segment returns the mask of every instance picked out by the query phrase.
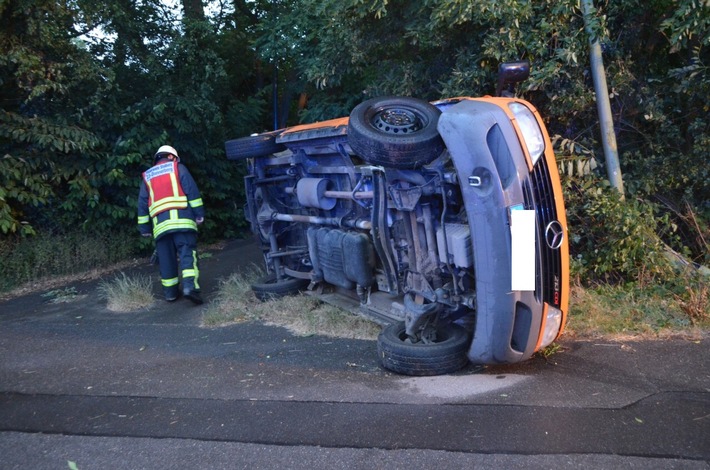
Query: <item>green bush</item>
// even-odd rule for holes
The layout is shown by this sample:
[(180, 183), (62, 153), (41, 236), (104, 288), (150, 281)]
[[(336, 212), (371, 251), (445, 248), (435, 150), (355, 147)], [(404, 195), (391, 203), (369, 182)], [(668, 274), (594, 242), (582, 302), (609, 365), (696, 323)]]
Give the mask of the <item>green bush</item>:
[(36, 282), (49, 277), (82, 273), (123, 261), (141, 252), (140, 238), (132, 232), (90, 233), (75, 231), (70, 233), (58, 234), (41, 233), (34, 237), (6, 237), (0, 238), (0, 276), (0, 292), (5, 292), (27, 283)]
[(599, 281), (617, 283), (625, 280), (631, 282), (638, 280), (647, 281), (654, 279), (662, 281), (673, 277), (673, 269), (665, 255), (667, 248), (659, 236), (658, 232), (673, 232), (666, 217), (659, 217), (653, 205), (637, 199), (622, 200), (615, 190), (601, 188), (595, 185), (584, 186), (570, 184), (567, 193), (567, 203), (569, 222), (571, 229), (571, 248), (573, 264), (576, 275), (589, 281)]

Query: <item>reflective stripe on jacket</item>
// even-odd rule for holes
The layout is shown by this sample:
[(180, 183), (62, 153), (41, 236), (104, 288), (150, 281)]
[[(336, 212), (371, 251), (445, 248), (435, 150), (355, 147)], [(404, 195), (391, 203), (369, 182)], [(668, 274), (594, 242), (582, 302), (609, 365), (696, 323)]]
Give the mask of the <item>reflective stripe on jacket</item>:
[(165, 233), (173, 231), (187, 231), (192, 230), (197, 231), (197, 223), (192, 219), (180, 216), (184, 215), (184, 211), (174, 209), (167, 212), (163, 212), (153, 219), (153, 237), (157, 239), (158, 238)]

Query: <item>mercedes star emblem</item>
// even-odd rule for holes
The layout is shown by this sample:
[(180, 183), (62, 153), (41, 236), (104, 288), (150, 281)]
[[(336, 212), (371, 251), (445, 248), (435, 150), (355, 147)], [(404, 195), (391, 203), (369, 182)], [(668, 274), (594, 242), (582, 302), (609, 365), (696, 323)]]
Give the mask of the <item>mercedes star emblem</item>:
[(549, 248), (555, 250), (560, 248), (563, 242), (564, 238), (564, 231), (562, 226), (559, 221), (555, 220), (550, 222), (545, 229), (545, 241)]

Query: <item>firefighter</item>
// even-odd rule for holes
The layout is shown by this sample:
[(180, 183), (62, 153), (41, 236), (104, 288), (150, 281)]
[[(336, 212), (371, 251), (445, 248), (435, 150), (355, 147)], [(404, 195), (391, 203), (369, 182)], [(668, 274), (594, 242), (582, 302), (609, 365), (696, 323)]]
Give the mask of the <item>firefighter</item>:
[(198, 259), (196, 250), (198, 225), (204, 222), (204, 211), (203, 204), (197, 185), (187, 168), (182, 164), (177, 151), (172, 146), (162, 145), (155, 154), (153, 166), (143, 173), (138, 202), (138, 225), (141, 235), (145, 237), (154, 237), (164, 295), (166, 300), (170, 302), (175, 301), (179, 294), (179, 275), (182, 276), (183, 295), (197, 305), (202, 304), (199, 281)]

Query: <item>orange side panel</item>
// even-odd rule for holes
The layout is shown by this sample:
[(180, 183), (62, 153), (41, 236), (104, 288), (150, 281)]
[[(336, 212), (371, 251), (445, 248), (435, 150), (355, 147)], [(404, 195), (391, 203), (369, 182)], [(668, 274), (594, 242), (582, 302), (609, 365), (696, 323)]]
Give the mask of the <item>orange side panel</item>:
[(347, 116), (340, 118), (329, 120), (308, 124), (299, 125), (290, 127), (281, 134), (286, 135), (306, 130), (317, 129), (321, 128), (346, 126), (350, 120)]

